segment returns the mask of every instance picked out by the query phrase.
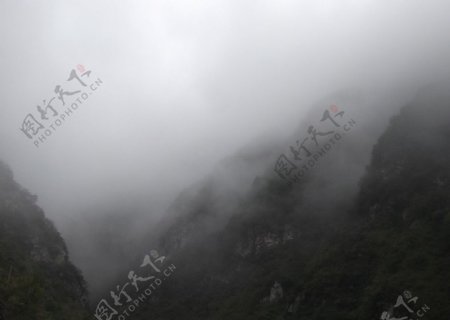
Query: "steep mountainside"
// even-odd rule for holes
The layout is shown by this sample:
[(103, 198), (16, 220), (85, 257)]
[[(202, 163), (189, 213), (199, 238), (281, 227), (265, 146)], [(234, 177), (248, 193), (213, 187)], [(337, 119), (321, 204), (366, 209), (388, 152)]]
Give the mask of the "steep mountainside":
[(13, 320), (87, 319), (86, 314), (86, 291), (84, 281), (77, 269), (69, 262), (67, 250), (63, 240), (51, 222), (44, 215), (41, 209), (35, 204), (36, 198), (20, 187), (13, 179), (12, 173), (6, 165), (0, 162), (0, 319)]
[[(421, 93), (411, 105), (407, 106), (394, 118), (374, 148), (371, 160), (355, 197), (339, 193), (339, 185), (346, 186), (345, 174), (337, 170), (333, 176), (324, 176), (314, 171), (298, 185), (288, 185), (284, 181), (269, 175), (258, 178), (248, 196), (240, 200), (226, 226), (220, 230), (205, 231), (203, 222), (214, 216), (212, 202), (206, 191), (197, 196), (195, 205), (187, 204), (192, 209), (176, 221), (161, 238), (160, 246), (177, 266), (176, 274), (160, 288), (158, 299), (142, 306), (139, 314), (133, 315), (137, 319), (218, 319), (379, 319), (408, 319), (448, 319), (450, 315), (450, 287), (447, 282), (450, 277), (450, 151), (450, 99), (429, 88)], [(339, 160), (338, 152), (321, 165), (325, 168)], [(330, 189), (330, 183), (338, 186)]]

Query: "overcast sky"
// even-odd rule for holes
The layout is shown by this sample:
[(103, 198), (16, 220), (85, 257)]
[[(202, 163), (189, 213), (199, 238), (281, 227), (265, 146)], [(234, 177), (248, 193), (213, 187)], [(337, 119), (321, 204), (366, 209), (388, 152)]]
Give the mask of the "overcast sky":
[[(234, 0), (88, 1), (0, 0), (0, 133), (1, 158), (11, 166), (18, 181), (39, 197), (39, 203), (53, 220), (60, 221), (63, 216), (74, 215), (98, 203), (114, 201), (129, 202), (146, 201), (157, 213), (182, 189), (206, 175), (218, 161), (264, 135), (290, 135), (314, 103), (332, 92), (348, 87), (370, 88), (422, 83), (445, 76), (450, 67), (450, 1), (425, 0), (309, 0)], [(39, 117), (35, 107), (55, 96), (55, 86), (67, 84), (70, 71), (80, 64), (91, 71), (89, 79), (102, 79), (101, 86), (37, 148), (19, 129), (26, 115), (32, 113)], [(58, 112), (63, 113), (66, 108), (58, 106)]]

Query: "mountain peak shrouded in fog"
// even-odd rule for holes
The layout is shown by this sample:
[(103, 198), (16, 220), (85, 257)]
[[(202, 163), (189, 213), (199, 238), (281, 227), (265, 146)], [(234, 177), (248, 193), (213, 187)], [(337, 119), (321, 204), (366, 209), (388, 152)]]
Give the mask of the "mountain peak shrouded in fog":
[[(1, 71), (0, 103), (3, 107), (0, 146), (18, 181), (38, 193), (39, 203), (62, 230), (70, 227), (71, 219), (81, 220), (83, 215), (113, 200), (134, 202), (137, 211), (152, 205), (152, 217), (160, 217), (179, 192), (208, 174), (220, 160), (247, 146), (261, 136), (284, 137), (301, 121), (310, 122), (310, 107), (329, 93), (349, 87), (369, 91), (387, 87), (393, 94), (403, 88), (414, 88), (444, 76), (448, 69), (449, 35), (448, 3), (444, 0), (418, 1), (378, 1), (332, 0), (319, 2), (286, 0), (257, 3), (246, 0), (220, 0), (210, 4), (193, 1), (137, 1), (132, 4), (106, 1), (87, 1), (48, 3), (35, 3), (6, 0), (0, 3)], [(38, 150), (20, 128), (29, 113), (46, 127), (54, 122), (53, 112), (47, 105), (50, 100), (59, 117), (71, 108), (71, 97), (84, 102), (56, 129)], [(56, 86), (68, 93), (86, 89), (91, 95), (86, 100), (76, 95), (62, 95), (67, 101), (63, 107)], [(104, 82), (95, 92), (88, 86), (98, 78)], [(38, 106), (46, 110), (50, 123), (42, 118)], [(72, 69), (87, 87), (83, 87), (76, 78), (70, 77)]]
[[(446, 96), (440, 96), (427, 89), (391, 118), (389, 125), (384, 125), (372, 143), (355, 139), (335, 149), (306, 180), (293, 185), (269, 173), (260, 176), (259, 183), (251, 185), (251, 190), (237, 200), (231, 214), (214, 229), (206, 228), (219, 212), (214, 206), (218, 196), (207, 182), (196, 193), (177, 199), (178, 216), (162, 230), (159, 245), (178, 267), (176, 277), (157, 296), (157, 303), (142, 308), (136, 319), (143, 319), (150, 314), (163, 318), (169, 315), (188, 319), (240, 319), (244, 318), (307, 319), (320, 319), (331, 316), (344, 319), (365, 319), (378, 317), (382, 314), (401, 315), (403, 311), (394, 306), (397, 292), (420, 295), (415, 312), (431, 317), (441, 314), (448, 314), (446, 285), (448, 258), (445, 254), (448, 246), (449, 229), (448, 198), (450, 175), (447, 147), (449, 140), (449, 118), (431, 119), (450, 113), (450, 99)], [(361, 153), (368, 152), (367, 160), (360, 163), (361, 175), (351, 173), (349, 162), (359, 163)]]
[[(153, 207), (136, 209), (136, 205), (129, 201), (120, 203), (113, 201), (106, 207), (97, 207), (93, 218), (86, 215), (83, 219), (70, 223), (70, 229), (65, 231), (73, 259), (83, 271), (86, 278), (91, 285), (91, 292), (94, 297), (103, 293), (112, 280), (129, 268), (130, 261), (148, 248), (148, 243), (156, 243), (161, 236), (165, 239), (161, 245), (164, 250), (171, 251), (223, 228), (232, 216), (240, 213), (240, 205), (250, 197), (257, 197), (260, 189), (266, 190), (271, 180), (276, 181), (280, 178), (274, 171), (274, 167), (281, 153), (290, 154), (290, 146), (295, 144), (295, 140), (309, 135), (308, 128), (320, 121), (324, 111), (334, 104), (350, 119), (355, 119), (357, 125), (325, 156), (318, 161), (316, 167), (310, 172), (317, 178), (300, 187), (304, 189), (302, 206), (306, 208), (313, 203), (317, 214), (323, 216), (336, 215), (335, 208), (345, 206), (356, 194), (358, 181), (363, 174), (365, 167), (369, 162), (371, 149), (377, 138), (388, 124), (388, 119), (398, 109), (399, 99), (386, 93), (367, 93), (362, 90), (348, 89), (331, 94), (320, 100), (311, 107), (307, 120), (297, 119), (297, 123), (291, 127), (286, 127), (284, 137), (274, 137), (270, 135), (264, 135), (252, 141), (233, 154), (226, 157), (213, 167), (210, 172), (180, 193), (167, 208), (160, 220), (145, 216), (153, 214)], [(319, 201), (323, 196), (325, 192), (327, 201)], [(318, 129), (332, 130), (326, 126)], [(106, 270), (99, 272), (107, 264)], [(285, 190), (289, 189), (286, 181)], [(321, 143), (327, 140), (320, 138)]]
[(82, 277), (79, 272), (69, 260), (65, 243), (51, 221), (47, 219), (41, 209), (35, 204), (36, 198), (14, 181), (12, 171), (0, 160), (0, 274), (2, 279), (0, 283), (0, 318), (22, 320), (36, 318), (42, 319), (56, 316), (66, 319), (87, 319), (87, 295), (86, 286)]
[[(182, 192), (168, 208), (164, 217), (152, 224), (139, 226), (125, 215), (130, 211), (134, 217), (144, 216), (127, 203), (113, 205), (103, 213), (73, 225), (70, 233), (76, 261), (85, 273), (91, 287), (91, 308), (106, 302), (109, 290), (122, 281), (134, 263), (151, 248), (158, 248), (171, 262), (171, 270), (177, 274), (156, 294), (152, 303), (141, 304), (134, 318), (181, 316), (186, 319), (211, 318), (215, 319), (272, 316), (282, 319), (319, 318), (331, 314), (348, 319), (371, 318), (388, 311), (397, 287), (420, 292), (422, 298), (441, 307), (447, 298), (442, 292), (447, 274), (439, 267), (448, 263), (442, 253), (448, 236), (447, 183), (450, 179), (447, 157), (443, 152), (448, 141), (449, 98), (447, 92), (434, 85), (421, 90), (405, 107), (398, 110), (398, 101), (386, 95), (368, 96), (351, 90), (328, 96), (312, 110), (309, 121), (300, 121), (285, 138), (260, 139), (219, 163), (210, 174)], [(35, 204), (36, 198), (15, 183), (10, 169), (1, 162), (2, 210), (2, 243), (9, 247), (20, 246), (14, 251), (3, 251), (0, 267), (10, 280), (2, 285), (1, 315), (13, 313), (23, 297), (14, 285), (23, 279), (13, 271), (27, 266), (25, 275), (31, 274), (46, 293), (52, 285), (69, 287), (61, 312), (72, 312), (74, 319), (82, 319), (86, 301), (86, 291), (83, 279), (70, 263), (64, 242), (52, 224)], [(328, 111), (335, 111), (337, 122), (339, 111), (348, 114), (357, 125), (325, 155), (315, 159), (316, 163), (303, 179), (294, 184), (273, 172), (280, 153), (287, 155), (294, 138), (312, 132), (307, 129)], [(391, 243), (407, 251), (413, 241), (416, 254), (399, 262)], [(404, 269), (414, 260), (427, 265), (427, 271), (422, 268)], [(42, 297), (36, 294), (37, 303), (21, 311), (24, 315), (38, 307)], [(45, 295), (48, 304), (57, 303), (62, 295)], [(414, 243), (415, 238), (424, 238), (432, 229), (436, 237)], [(66, 276), (58, 281), (54, 276), (55, 269)], [(376, 278), (381, 276), (391, 281), (383, 286)], [(84, 253), (78, 249), (81, 243), (86, 247)], [(425, 312), (433, 313), (426, 304)], [(98, 262), (88, 261), (96, 257)]]
[(102, 320), (148, 319), (360, 319), (447, 318), (445, 278), (447, 267), (447, 160), (450, 47), (450, 4), (449, 0), (296, 0), (258, 1), (246, 0), (58, 1), (1, 0), (0, 5), (0, 154), (0, 232), (0, 320), (81, 319), (88, 298), (92, 317)]

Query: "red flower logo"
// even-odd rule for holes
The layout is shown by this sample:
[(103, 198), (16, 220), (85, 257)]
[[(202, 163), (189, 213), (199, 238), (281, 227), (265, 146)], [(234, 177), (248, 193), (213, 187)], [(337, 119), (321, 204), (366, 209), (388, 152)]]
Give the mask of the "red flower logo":
[(77, 65), (77, 70), (81, 73), (83, 73), (85, 70), (84, 66), (80, 64)]

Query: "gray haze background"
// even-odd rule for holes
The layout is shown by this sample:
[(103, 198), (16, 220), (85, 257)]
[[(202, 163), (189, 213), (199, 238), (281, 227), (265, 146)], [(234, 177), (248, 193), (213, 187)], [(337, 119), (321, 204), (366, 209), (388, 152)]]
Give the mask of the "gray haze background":
[[(0, 133), (1, 158), (12, 167), (17, 181), (39, 197), (38, 202), (64, 235), (77, 220), (110, 208), (136, 208), (129, 214), (145, 215), (150, 219), (157, 219), (180, 191), (212, 172), (219, 161), (256, 140), (289, 137), (310, 112), (309, 108), (325, 96), (342, 88), (360, 88), (368, 92), (381, 90), (406, 92), (424, 83), (446, 77), (450, 66), (450, 2), (433, 0), (351, 0), (317, 1), (292, 0), (256, 1), (239, 0), (83, 1), (50, 1), (0, 0)], [(18, 130), (24, 117), (52, 95), (55, 85), (63, 83), (76, 64), (82, 64), (103, 80), (103, 85), (38, 149)]]

